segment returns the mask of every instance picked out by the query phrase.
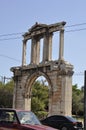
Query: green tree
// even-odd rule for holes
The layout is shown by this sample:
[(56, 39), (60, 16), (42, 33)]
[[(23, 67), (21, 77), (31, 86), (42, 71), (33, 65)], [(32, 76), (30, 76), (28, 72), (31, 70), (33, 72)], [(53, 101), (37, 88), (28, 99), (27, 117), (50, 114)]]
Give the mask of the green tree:
[(78, 88), (77, 84), (73, 86), (73, 90), (72, 101), (72, 110), (73, 114), (77, 115), (85, 113), (84, 112), (84, 104), (83, 100), (84, 96), (84, 91), (83, 93), (82, 89), (78, 89)]
[(12, 107), (13, 99), (13, 87), (14, 85), (13, 81), (10, 81), (5, 84), (1, 82), (0, 83), (0, 107), (10, 107), (11, 108)]

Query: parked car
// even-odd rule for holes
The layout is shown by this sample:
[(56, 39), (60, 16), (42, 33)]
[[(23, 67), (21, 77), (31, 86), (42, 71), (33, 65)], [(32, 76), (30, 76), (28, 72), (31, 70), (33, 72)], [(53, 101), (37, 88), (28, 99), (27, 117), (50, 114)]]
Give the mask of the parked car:
[(52, 115), (54, 116), (51, 116), (41, 120), (41, 123), (45, 125), (52, 126), (50, 127), (56, 128), (62, 130), (82, 130), (83, 128), (82, 129), (83, 125), (82, 127), (82, 122), (80, 122), (76, 120), (72, 117), (68, 116), (56, 115)]
[(30, 111), (18, 110), (6, 108), (0, 108), (0, 130), (56, 130), (53, 128), (48, 126), (42, 125), (34, 113)]

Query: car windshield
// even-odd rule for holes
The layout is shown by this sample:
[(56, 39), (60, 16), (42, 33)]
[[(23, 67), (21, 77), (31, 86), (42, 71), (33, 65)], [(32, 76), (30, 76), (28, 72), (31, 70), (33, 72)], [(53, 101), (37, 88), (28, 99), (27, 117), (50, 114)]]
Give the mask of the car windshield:
[(68, 119), (73, 122), (76, 122), (76, 119), (70, 116), (67, 116), (67, 120)]
[(21, 124), (27, 124), (36, 125), (40, 125), (41, 123), (40, 122), (34, 113), (30, 111), (18, 111), (17, 114)]

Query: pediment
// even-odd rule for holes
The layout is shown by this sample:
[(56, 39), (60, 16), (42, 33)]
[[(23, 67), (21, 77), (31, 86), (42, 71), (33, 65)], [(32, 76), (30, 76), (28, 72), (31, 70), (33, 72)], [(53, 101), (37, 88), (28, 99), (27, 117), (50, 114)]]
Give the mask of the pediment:
[(35, 25), (32, 26), (29, 30), (29, 32), (31, 32), (42, 29), (43, 28), (47, 28), (49, 26), (45, 24), (40, 24), (36, 22)]
[(29, 32), (27, 32), (22, 36), (26, 39), (31, 39), (33, 35), (34, 36), (38, 35), (42, 36), (45, 35), (43, 34), (47, 32), (47, 35), (49, 32), (49, 34), (54, 32), (59, 31), (63, 28), (66, 23), (67, 22), (62, 21), (64, 22), (61, 22), (53, 24), (48, 25), (46, 24), (42, 24), (37, 22), (27, 31)]

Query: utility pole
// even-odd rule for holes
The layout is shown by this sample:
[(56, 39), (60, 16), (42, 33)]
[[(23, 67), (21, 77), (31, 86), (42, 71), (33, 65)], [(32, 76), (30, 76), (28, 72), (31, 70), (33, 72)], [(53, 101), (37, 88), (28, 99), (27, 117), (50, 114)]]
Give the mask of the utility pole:
[(85, 69), (84, 76), (84, 130), (86, 130), (86, 71)]
[(3, 78), (4, 80), (4, 85), (6, 82), (6, 80), (10, 80), (12, 79), (4, 76)]
[(1, 78), (1, 82), (5, 84), (6, 82), (6, 80), (10, 80), (13, 79), (5, 76), (0, 76)]

